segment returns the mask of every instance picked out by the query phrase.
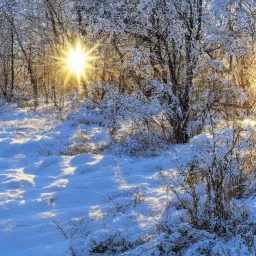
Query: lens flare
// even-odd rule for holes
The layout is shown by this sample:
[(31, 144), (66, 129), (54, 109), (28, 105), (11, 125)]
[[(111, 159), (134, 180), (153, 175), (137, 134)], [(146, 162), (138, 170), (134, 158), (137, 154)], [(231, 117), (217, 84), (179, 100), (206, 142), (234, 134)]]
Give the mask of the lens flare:
[(89, 73), (90, 70), (95, 69), (92, 63), (95, 60), (99, 58), (97, 56), (93, 56), (93, 52), (97, 49), (98, 45), (96, 45), (93, 47), (87, 50), (85, 46), (84, 47), (80, 40), (77, 40), (75, 44), (73, 45), (68, 43), (66, 49), (61, 51), (61, 57), (53, 57), (53, 58), (58, 60), (58, 64), (60, 67), (60, 72), (64, 74), (64, 86), (66, 86), (68, 82), (73, 78), (71, 77), (75, 77), (78, 83), (78, 89), (80, 90), (81, 85), (81, 81), (88, 83), (88, 79)]
[(74, 49), (70, 49), (70, 50), (67, 57), (67, 63), (69, 67), (69, 70), (73, 73), (78, 77), (81, 77), (85, 70), (87, 65), (87, 56), (86, 52), (83, 51), (80, 44), (77, 44), (76, 48)]

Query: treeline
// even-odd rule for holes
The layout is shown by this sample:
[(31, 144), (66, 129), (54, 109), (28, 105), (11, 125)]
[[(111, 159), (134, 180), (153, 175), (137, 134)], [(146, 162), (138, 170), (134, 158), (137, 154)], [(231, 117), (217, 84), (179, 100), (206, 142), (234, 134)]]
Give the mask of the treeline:
[[(82, 82), (84, 90), (84, 97), (91, 99), (95, 104), (110, 99), (115, 100), (115, 113), (122, 109), (119, 99), (126, 96), (132, 112), (141, 112), (144, 128), (168, 142), (185, 143), (189, 138), (201, 130), (208, 114), (230, 118), (249, 115), (255, 103), (255, 44), (256, 22), (256, 2), (251, 0), (149, 0), (110, 1), (106, 0), (3, 0), (0, 4), (0, 93), (7, 101), (28, 102), (32, 100), (36, 108), (43, 98), (46, 103), (52, 102), (61, 108), (66, 97), (77, 89), (76, 78), (70, 79), (67, 84), (57, 57), (61, 58), (65, 49), (79, 38), (88, 49), (98, 45), (93, 54), (100, 57), (93, 62), (94, 70), (88, 70), (86, 81)], [(140, 105), (147, 104), (147, 108), (152, 109), (150, 113), (131, 107), (131, 97)], [(158, 111), (152, 111), (155, 107)]]

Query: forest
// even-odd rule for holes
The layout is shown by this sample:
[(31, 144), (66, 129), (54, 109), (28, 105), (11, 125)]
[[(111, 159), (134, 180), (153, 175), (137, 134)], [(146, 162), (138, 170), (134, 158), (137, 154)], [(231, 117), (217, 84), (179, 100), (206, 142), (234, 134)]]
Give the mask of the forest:
[(139, 255), (166, 256), (235, 256), (256, 255), (256, 0), (0, 0), (0, 251), (7, 256), (35, 256)]

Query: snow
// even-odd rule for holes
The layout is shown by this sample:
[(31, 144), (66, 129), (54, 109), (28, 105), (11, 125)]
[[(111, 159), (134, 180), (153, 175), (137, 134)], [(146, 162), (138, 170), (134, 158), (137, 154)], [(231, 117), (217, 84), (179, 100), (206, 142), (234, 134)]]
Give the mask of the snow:
[[(190, 161), (193, 156), (200, 153), (201, 148), (207, 146), (210, 140), (206, 133), (194, 138), (188, 145), (174, 145), (160, 155), (152, 157), (135, 158), (122, 154), (116, 154), (110, 150), (97, 151), (97, 145), (111, 145), (111, 140), (105, 127), (83, 122), (84, 112), (73, 112), (62, 115), (51, 107), (45, 107), (36, 112), (26, 109), (19, 109), (14, 106), (10, 107), (5, 106), (1, 108), (0, 146), (0, 249), (5, 255), (12, 256), (22, 255), (31, 256), (53, 256), (72, 255), (71, 247), (75, 250), (78, 255), (89, 255), (90, 248), (112, 237), (118, 240), (123, 238), (131, 242), (140, 244), (136, 249), (132, 247), (128, 253), (124, 251), (123, 255), (149, 255), (156, 252), (156, 248), (159, 242), (166, 240), (164, 233), (157, 231), (157, 227), (167, 218), (169, 223), (177, 226), (179, 230), (186, 230), (194, 232), (187, 223), (185, 211), (167, 206), (168, 200), (175, 199), (173, 194), (167, 191), (165, 186), (159, 179), (159, 172), (170, 170), (173, 175), (177, 174), (175, 168)], [(196, 255), (197, 247), (204, 247), (215, 236), (204, 232), (205, 242), (201, 241), (190, 246), (184, 255)], [(174, 242), (183, 239), (180, 232), (173, 230), (167, 241)], [(82, 153), (75, 153), (71, 150), (76, 145), (83, 146), (85, 142), (91, 146)], [(237, 248), (230, 240), (229, 243), (216, 245), (216, 255), (220, 246)], [(238, 241), (234, 239), (234, 243), (241, 247)], [(169, 207), (168, 213), (165, 211)]]
[[(93, 236), (104, 236), (101, 223), (106, 214), (113, 214), (106, 219), (113, 219), (113, 226), (117, 226), (122, 229), (129, 229), (131, 234), (135, 235), (142, 234), (144, 229), (150, 228), (158, 219), (147, 216), (150, 210), (159, 211), (159, 219), (164, 209), (165, 192), (155, 179), (156, 171), (153, 167), (159, 165), (170, 166), (170, 161), (164, 157), (153, 159), (136, 159), (125, 157), (115, 156), (111, 154), (92, 154), (86, 153), (72, 156), (63, 153), (68, 151), (68, 147), (72, 145), (75, 135), (81, 128), (82, 124), (78, 124), (76, 119), (61, 122), (58, 112), (44, 112), (34, 113), (27, 109), (20, 109), (6, 107), (1, 114), (0, 144), (0, 247), (2, 252), (9, 256), (20, 255), (55, 255), (68, 255), (70, 239), (64, 239), (56, 229), (52, 221), (68, 221), (73, 218), (78, 218), (82, 216), (88, 216), (94, 227), (99, 227), (93, 232)], [(118, 206), (126, 200), (128, 205), (136, 188), (142, 189), (146, 197), (142, 206), (138, 206), (136, 210), (129, 210), (126, 216), (117, 216)], [(96, 136), (101, 128), (93, 127), (87, 127), (91, 137)], [(136, 221), (133, 220), (132, 215), (136, 216)], [(111, 231), (105, 230), (106, 233)]]

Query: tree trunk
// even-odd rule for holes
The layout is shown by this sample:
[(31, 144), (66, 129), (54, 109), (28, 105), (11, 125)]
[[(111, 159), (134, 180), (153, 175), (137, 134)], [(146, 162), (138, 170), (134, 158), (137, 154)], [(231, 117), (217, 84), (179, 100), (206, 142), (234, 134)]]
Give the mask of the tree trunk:
[(34, 75), (31, 62), (29, 62), (28, 65), (28, 70), (30, 77), (30, 81), (33, 88), (34, 104), (35, 109), (37, 106), (38, 108), (38, 91), (37, 82), (35, 78), (34, 79)]
[(11, 100), (13, 96), (14, 84), (15, 75), (14, 68), (14, 57), (15, 59), (14, 52), (14, 36), (13, 25), (11, 28), (11, 85), (10, 92), (8, 97), (8, 101), (12, 101)]

